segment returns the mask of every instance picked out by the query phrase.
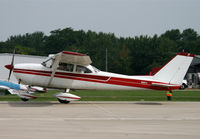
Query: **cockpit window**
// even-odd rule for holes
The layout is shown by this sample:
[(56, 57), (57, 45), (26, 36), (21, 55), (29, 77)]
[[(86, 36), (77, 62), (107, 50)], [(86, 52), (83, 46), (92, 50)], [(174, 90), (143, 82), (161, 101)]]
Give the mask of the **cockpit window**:
[(92, 71), (87, 68), (83, 66), (77, 65), (76, 68), (76, 72), (81, 73), (92, 73)]
[(74, 65), (73, 64), (63, 63), (59, 63), (59, 67), (56, 69), (61, 70), (73, 72)]
[(100, 70), (93, 66), (91, 67), (93, 68), (95, 72), (99, 72)]

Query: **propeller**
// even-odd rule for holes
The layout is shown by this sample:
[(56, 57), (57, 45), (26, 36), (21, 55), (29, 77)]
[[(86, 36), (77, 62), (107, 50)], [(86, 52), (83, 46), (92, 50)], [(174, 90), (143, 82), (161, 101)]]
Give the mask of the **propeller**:
[(14, 58), (15, 54), (15, 50), (14, 48), (12, 59), (11, 64), (5, 65), (6, 68), (10, 70), (9, 72), (8, 81), (9, 81), (14, 67)]

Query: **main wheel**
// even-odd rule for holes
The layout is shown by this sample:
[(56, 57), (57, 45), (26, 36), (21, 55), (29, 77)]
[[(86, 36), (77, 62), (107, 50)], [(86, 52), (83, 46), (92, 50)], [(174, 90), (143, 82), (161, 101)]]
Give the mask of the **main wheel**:
[(70, 101), (58, 99), (59, 102), (65, 104), (71, 103), (70, 102)]
[(167, 100), (170, 101), (172, 100), (172, 97), (171, 96), (167, 96)]
[(30, 99), (22, 98), (20, 99), (25, 102), (29, 100)]

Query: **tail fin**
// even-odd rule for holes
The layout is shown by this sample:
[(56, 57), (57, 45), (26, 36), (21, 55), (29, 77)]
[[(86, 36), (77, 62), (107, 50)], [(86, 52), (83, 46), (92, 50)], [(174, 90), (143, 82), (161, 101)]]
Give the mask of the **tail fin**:
[(181, 52), (180, 52), (158, 71), (153, 77), (156, 80), (167, 83), (172, 84), (182, 84), (183, 79), (193, 59), (194, 55), (192, 54)]

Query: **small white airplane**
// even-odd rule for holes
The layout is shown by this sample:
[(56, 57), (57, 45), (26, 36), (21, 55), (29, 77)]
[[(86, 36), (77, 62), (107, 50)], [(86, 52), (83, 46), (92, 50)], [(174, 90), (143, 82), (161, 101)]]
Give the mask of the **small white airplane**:
[[(54, 96), (62, 103), (69, 103), (70, 101), (79, 100), (80, 97), (69, 93), (69, 89), (76, 89), (99, 90), (161, 90), (170, 91), (180, 88), (184, 77), (193, 59), (194, 55), (189, 53), (181, 52), (179, 53), (160, 69), (156, 74), (152, 76), (148, 75), (140, 76), (131, 76), (106, 72), (101, 71), (91, 65), (92, 62), (89, 56), (80, 53), (64, 51), (54, 55), (50, 55), (45, 61), (40, 64), (25, 63), (21, 64), (13, 64), (13, 59), (11, 65), (4, 66), (9, 69), (11, 74), (13, 70), (14, 75), (19, 82), (31, 86), (38, 86), (48, 88), (65, 89), (65, 92), (59, 93)], [(32, 96), (28, 96), (22, 101), (26, 101), (33, 98)], [(30, 92), (25, 92), (28, 94)]]

